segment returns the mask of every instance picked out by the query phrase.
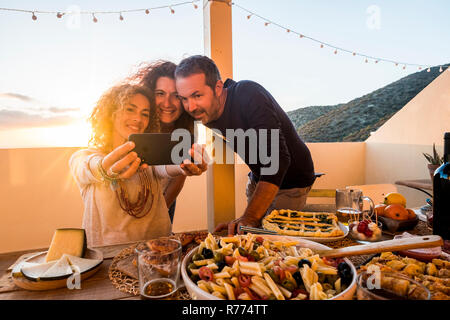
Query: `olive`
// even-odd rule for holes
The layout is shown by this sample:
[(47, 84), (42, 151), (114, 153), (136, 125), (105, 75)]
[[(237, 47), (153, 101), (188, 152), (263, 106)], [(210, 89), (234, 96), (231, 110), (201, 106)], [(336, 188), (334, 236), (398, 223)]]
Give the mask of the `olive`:
[(310, 268), (311, 266), (312, 265), (310, 261), (306, 259), (301, 259), (298, 263), (298, 267), (301, 268), (302, 268), (304, 264), (307, 264)]
[(260, 255), (255, 251), (251, 251), (253, 252), (250, 252), (250, 256), (252, 256), (256, 262), (257, 261), (260, 259)]
[(188, 265), (188, 269), (197, 269), (198, 268), (196, 264), (195, 263), (191, 263)]
[(197, 274), (192, 274), (190, 277), (191, 280), (195, 283), (197, 283), (200, 279), (199, 275)]
[(324, 273), (318, 272), (317, 273), (318, 277), (318, 281), (321, 283), (323, 283), (325, 281), (326, 275)]
[(193, 261), (202, 260), (204, 260), (205, 259), (203, 255), (198, 253), (196, 254), (194, 254), (194, 256), (192, 258)]
[(292, 275), (296, 282), (298, 286), (302, 284), (303, 282), (302, 276), (301, 275), (299, 271), (295, 271), (297, 272), (293, 272), (295, 273)]
[(214, 258), (215, 262), (220, 262), (224, 261), (224, 256), (223, 254), (219, 252), (215, 252), (214, 254)]
[(345, 262), (341, 262), (338, 266), (338, 274), (341, 279), (341, 281), (342, 283), (347, 285), (351, 283), (353, 276), (352, 271), (349, 265)]
[(277, 283), (279, 282), (279, 278), (277, 274), (275, 273), (273, 269), (268, 269), (270, 270), (266, 271), (272, 279), (273, 281)]
[(203, 248), (202, 252), (202, 256), (203, 255), (205, 259), (210, 259), (214, 257), (213, 251), (212, 250), (207, 248)]
[(223, 261), (216, 262), (217, 267), (218, 265), (218, 270), (219, 272), (222, 271), (222, 270), (226, 265), (225, 261), (221, 260)]
[(241, 256), (247, 256), (248, 254), (248, 253), (244, 248), (240, 247), (239, 246), (238, 251)]
[(295, 288), (295, 284), (291, 281), (286, 279), (284, 280), (283, 281), (281, 285), (286, 289), (290, 291), (293, 291)]

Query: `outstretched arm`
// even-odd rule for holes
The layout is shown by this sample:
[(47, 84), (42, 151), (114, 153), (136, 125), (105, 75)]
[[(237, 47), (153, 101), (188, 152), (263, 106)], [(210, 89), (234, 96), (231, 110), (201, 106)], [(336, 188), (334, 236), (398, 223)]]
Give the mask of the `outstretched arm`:
[(239, 229), (241, 225), (256, 227), (260, 225), (261, 221), (270, 205), (273, 201), (277, 193), (278, 193), (279, 187), (271, 183), (263, 181), (259, 181), (256, 186), (255, 191), (252, 198), (249, 203), (243, 215), (239, 218), (232, 221), (228, 223), (223, 223), (218, 225), (215, 230), (216, 232), (227, 228), (230, 236), (236, 233), (243, 234)]

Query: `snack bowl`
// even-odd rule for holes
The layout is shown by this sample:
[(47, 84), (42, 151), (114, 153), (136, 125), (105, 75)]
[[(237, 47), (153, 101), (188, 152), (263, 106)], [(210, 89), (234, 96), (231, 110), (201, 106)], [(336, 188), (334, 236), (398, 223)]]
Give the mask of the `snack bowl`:
[[(197, 286), (197, 284), (192, 281), (188, 273), (187, 268), (190, 263), (193, 256), (198, 251), (198, 245), (188, 253), (183, 260), (181, 266), (181, 275), (186, 288), (193, 300), (221, 300), (221, 299), (211, 294), (204, 291)], [(287, 236), (269, 235), (258, 235), (264, 238), (275, 241), (281, 240), (290, 241), (298, 241), (297, 247), (309, 248), (313, 250), (326, 250), (330, 248), (322, 244), (307, 240)], [(350, 266), (352, 273), (352, 281), (346, 289), (329, 300), (352, 300), (353, 297), (356, 291), (356, 284), (357, 272), (355, 267), (349, 259), (345, 258), (343, 260)]]
[(429, 290), (424, 286), (416, 281), (411, 279), (404, 275), (397, 273), (393, 273), (378, 271), (374, 270), (373, 274), (366, 271), (360, 273), (357, 278), (357, 299), (360, 300), (430, 300), (431, 295)]

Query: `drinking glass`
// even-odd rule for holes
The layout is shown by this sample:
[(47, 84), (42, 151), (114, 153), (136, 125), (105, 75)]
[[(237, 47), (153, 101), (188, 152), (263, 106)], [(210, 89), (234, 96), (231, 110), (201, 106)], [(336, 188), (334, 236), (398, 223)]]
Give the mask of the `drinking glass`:
[(363, 196), (362, 191), (357, 189), (336, 189), (336, 210), (339, 221), (346, 225), (352, 221), (356, 221), (360, 220), (361, 215), (363, 211), (363, 201), (368, 201), (370, 206), (369, 213), (368, 211), (369, 217), (373, 214), (374, 210), (374, 205), (373, 201), (369, 197)]
[(174, 294), (177, 290), (177, 284), (180, 272), (180, 264), (182, 248), (181, 243), (177, 240), (165, 237), (155, 239), (139, 244), (136, 249), (138, 256), (138, 266), (140, 294), (142, 299), (157, 299), (168, 298)]

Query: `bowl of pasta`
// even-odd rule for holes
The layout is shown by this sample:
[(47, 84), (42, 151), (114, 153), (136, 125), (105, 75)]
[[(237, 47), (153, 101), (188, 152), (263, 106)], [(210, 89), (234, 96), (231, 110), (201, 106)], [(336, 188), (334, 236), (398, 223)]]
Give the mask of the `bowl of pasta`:
[(287, 236), (269, 235), (259, 235), (248, 233), (244, 235), (238, 235), (231, 237), (215, 237), (210, 233), (199, 246), (192, 249), (185, 257), (182, 262), (181, 271), (182, 278), (189, 293), (194, 300), (326, 300), (351, 300), (355, 294), (357, 273), (355, 267), (347, 258), (341, 259), (321, 258), (314, 250), (330, 249), (325, 245), (307, 240)]

